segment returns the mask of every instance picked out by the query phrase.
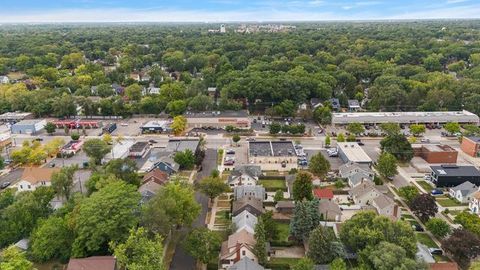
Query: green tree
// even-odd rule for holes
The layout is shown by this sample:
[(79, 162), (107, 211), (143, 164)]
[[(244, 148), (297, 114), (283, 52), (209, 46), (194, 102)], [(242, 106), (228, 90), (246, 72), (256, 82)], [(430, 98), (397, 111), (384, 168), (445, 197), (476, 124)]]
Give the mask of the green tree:
[(380, 143), (382, 152), (387, 152), (395, 156), (397, 160), (404, 162), (410, 161), (413, 157), (413, 149), (410, 143), (404, 135), (389, 135), (384, 138)]
[(236, 135), (233, 135), (232, 140), (235, 144), (239, 144), (238, 143), (240, 140), (241, 139), (239, 135), (238, 134), (234, 134)]
[(389, 179), (398, 174), (397, 166), (397, 162), (396, 157), (386, 151), (379, 156), (377, 163), (376, 168), (382, 177), (389, 178)]
[(202, 94), (198, 94), (190, 100), (189, 105), (190, 108), (194, 111), (204, 111), (211, 110), (213, 107), (213, 101), (211, 97)]
[(419, 195), (419, 191), (416, 187), (412, 186), (405, 186), (400, 188), (399, 188), (398, 192), (401, 197), (409, 204)]
[(311, 157), (308, 167), (310, 172), (319, 177), (323, 177), (327, 174), (331, 167), (329, 161), (324, 157), (322, 153), (318, 152), (320, 153), (318, 153)]
[(140, 85), (136, 84), (133, 84), (125, 88), (125, 93), (129, 100), (134, 101), (140, 101), (142, 96), (142, 88)]
[(353, 122), (355, 123), (349, 123), (346, 128), (348, 132), (349, 132), (357, 136), (365, 131), (365, 127), (360, 123), (359, 123)]
[(49, 122), (45, 125), (45, 129), (47, 133), (51, 135), (52, 134), (56, 131), (56, 125), (51, 122)]
[(427, 265), (423, 262), (418, 262), (408, 256), (406, 251), (401, 247), (395, 244), (387, 242), (381, 242), (375, 246), (370, 246), (365, 249), (361, 251), (361, 265), (369, 269), (387, 270), (390, 269), (402, 269), (413, 270), (428, 269)]
[(280, 123), (276, 122), (272, 122), (270, 125), (269, 129), (269, 133), (273, 135), (276, 134), (277, 134), (281, 131), (281, 127), (282, 128)]
[(220, 178), (218, 177), (207, 177), (203, 179), (198, 183), (198, 189), (209, 198), (210, 198), (211, 203), (218, 196), (230, 190), (229, 186)]
[(269, 210), (264, 213), (259, 217), (262, 221), (265, 231), (266, 240), (271, 241), (277, 238), (279, 231), (279, 229), (276, 222), (273, 217), (273, 211)]
[(318, 200), (313, 200), (311, 201), (303, 201), (295, 203), (294, 213), (290, 223), (290, 234), (295, 237), (299, 241), (303, 241), (307, 240), (309, 236), (311, 231), (317, 227), (320, 221), (320, 217), (318, 211)]
[(438, 210), (438, 208), (434, 197), (429, 194), (421, 194), (414, 198), (411, 203), (410, 207), (412, 211), (422, 222), (426, 222), (428, 221), (430, 217), (434, 217)]
[(328, 134), (325, 138), (325, 146), (330, 146), (331, 144), (331, 139), (329, 135)]
[(126, 269), (133, 270), (162, 270), (166, 269), (164, 264), (163, 255), (164, 250), (163, 245), (163, 240), (161, 236), (157, 235), (150, 237), (145, 229), (141, 227), (130, 230), (130, 234), (125, 242), (118, 244), (114, 242), (110, 242), (110, 246), (120, 266)]
[(183, 100), (176, 100), (168, 103), (166, 107), (166, 111), (170, 114), (170, 116), (174, 117), (182, 114), (186, 111), (187, 107), (186, 102)]
[(35, 270), (32, 263), (27, 259), (25, 253), (21, 251), (15, 246), (12, 245), (4, 250), (0, 255), (0, 269), (5, 270)]
[(284, 194), (283, 190), (280, 189), (276, 191), (273, 200), (274, 198), (274, 202), (276, 203), (280, 201), (284, 200)]
[(298, 202), (304, 200), (304, 199), (311, 200), (313, 199), (312, 188), (313, 187), (312, 178), (311, 174), (307, 172), (299, 172), (296, 176), (295, 180), (293, 184), (293, 199)]
[(180, 135), (187, 127), (187, 121), (185, 117), (179, 115), (174, 117), (171, 127), (175, 135)]
[(199, 215), (201, 207), (195, 200), (193, 187), (177, 182), (170, 182), (161, 189), (143, 208), (142, 215), (142, 224), (152, 232), (161, 234), (165, 236), (172, 230), (177, 230), (184, 226), (190, 226), (197, 217)]
[(346, 141), (345, 136), (343, 133), (339, 133), (337, 136), (337, 142), (344, 142)]
[(381, 123), (380, 126), (381, 130), (387, 134), (388, 135), (396, 135), (400, 134), (401, 129), (399, 125), (396, 123)]
[(221, 240), (218, 234), (206, 228), (197, 228), (188, 233), (184, 241), (183, 245), (186, 251), (193, 257), (202, 263), (207, 264), (211, 261), (218, 256), (219, 249), (221, 242)]
[(267, 261), (267, 249), (266, 234), (264, 225), (262, 220), (260, 218), (257, 223), (255, 227), (255, 231), (254, 235), (256, 242), (254, 246), (254, 252), (256, 256), (258, 259), (258, 263), (262, 265), (264, 265)]
[(188, 149), (184, 150), (186, 151), (181, 152), (177, 152), (174, 157), (174, 161), (179, 164), (180, 168), (189, 170), (194, 168), (195, 162), (195, 157), (192, 151)]
[(347, 266), (345, 262), (342, 258), (335, 258), (330, 264), (330, 269), (333, 270), (347, 270)]
[(138, 217), (134, 214), (139, 212), (140, 193), (138, 193), (135, 186), (127, 184), (122, 181), (115, 181), (108, 184), (81, 202), (76, 208), (70, 222), (74, 224), (75, 238), (72, 248), (73, 256), (78, 257), (82, 257), (100, 253), (106, 253), (108, 249), (108, 243), (111, 241), (118, 243), (124, 241), (130, 229), (138, 223)]
[(57, 195), (61, 197), (65, 197), (68, 201), (69, 200), (72, 192), (74, 177), (75, 172), (78, 170), (78, 165), (74, 165), (72, 166), (64, 167), (59, 171), (54, 173), (51, 178), (51, 184)]
[(77, 132), (73, 132), (72, 134), (71, 132), (71, 139), (77, 141), (75, 140), (79, 140), (80, 136), (81, 135)]
[(86, 154), (92, 161), (92, 163), (97, 165), (101, 163), (102, 158), (108, 153), (110, 152), (111, 148), (107, 143), (100, 139), (88, 139), (90, 140), (86, 140), (83, 146), (83, 150)]
[(296, 265), (291, 269), (295, 270), (314, 270), (314, 262), (310, 259), (306, 257), (305, 257), (301, 259), (300, 259)]
[(462, 225), (462, 227), (475, 234), (480, 237), (480, 217), (478, 217), (478, 215), (465, 211), (463, 211), (455, 217), (455, 223)]
[(310, 259), (317, 264), (324, 264), (329, 263), (337, 257), (341, 257), (342, 253), (342, 249), (341, 244), (335, 241), (335, 237), (332, 231), (329, 230), (321, 225), (319, 225), (311, 232), (309, 237), (308, 244), (309, 247), (307, 255)]
[(425, 133), (426, 130), (425, 125), (421, 124), (414, 124), (410, 125), (410, 132), (415, 136), (419, 136), (424, 133)]
[(444, 129), (450, 134), (460, 133), (460, 125), (458, 123), (454, 122), (449, 122), (444, 125)]
[(451, 230), (450, 226), (447, 222), (440, 218), (431, 218), (426, 224), (427, 229), (434, 235), (439, 238), (443, 238), (449, 234)]
[(273, 109), (276, 115), (283, 117), (290, 117), (294, 116), (296, 110), (296, 106), (294, 102), (292, 100), (286, 99), (279, 103), (279, 104), (274, 106)]
[(320, 107), (316, 108), (313, 112), (313, 116), (314, 120), (323, 125), (327, 125), (331, 124), (332, 116), (331, 109), (327, 106), (325, 107)]
[(139, 186), (140, 184), (139, 176), (137, 172), (138, 168), (137, 169), (137, 164), (134, 160), (127, 158), (122, 159), (114, 159), (110, 161), (104, 165), (104, 171), (106, 175), (113, 175), (117, 178), (135, 186)]
[(340, 232), (340, 238), (343, 244), (355, 252), (357, 252), (364, 249), (367, 245), (374, 246), (384, 241), (400, 246), (406, 251), (409, 257), (413, 257), (417, 250), (415, 235), (410, 225), (403, 221), (391, 221), (388, 217), (382, 216), (378, 216), (375, 212), (369, 211), (365, 211), (356, 214), (350, 219), (343, 223), (342, 229)]
[(44, 262), (56, 259), (66, 262), (70, 257), (71, 248), (73, 241), (73, 232), (69, 227), (66, 219), (62, 217), (51, 216), (47, 219), (39, 221), (37, 228), (32, 233), (30, 237), (30, 253), (36, 261)]

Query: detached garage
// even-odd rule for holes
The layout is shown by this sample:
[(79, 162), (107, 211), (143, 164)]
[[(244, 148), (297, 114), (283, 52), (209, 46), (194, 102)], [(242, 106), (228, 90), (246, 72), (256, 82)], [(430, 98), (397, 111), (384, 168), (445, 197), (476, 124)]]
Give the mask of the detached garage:
[(35, 134), (44, 129), (44, 128), (48, 121), (44, 120), (32, 119), (30, 120), (23, 120), (11, 126), (11, 133), (14, 134)]

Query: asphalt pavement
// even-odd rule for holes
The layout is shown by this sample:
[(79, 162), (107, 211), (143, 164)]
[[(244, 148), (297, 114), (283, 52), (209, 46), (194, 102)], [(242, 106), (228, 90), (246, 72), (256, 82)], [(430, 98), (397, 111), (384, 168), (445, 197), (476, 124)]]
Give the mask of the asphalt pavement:
[(12, 186), (17, 180), (19, 180), (23, 173), (24, 169), (22, 168), (18, 168), (16, 169), (15, 169), (8, 174), (1, 177), (0, 178), (0, 185), (6, 182), (10, 182)]
[[(172, 262), (170, 266), (170, 270), (180, 270), (195, 269), (195, 259), (188, 254), (183, 248), (180, 240), (177, 244), (174, 256)], [(202, 164), (202, 170), (197, 174), (196, 181), (197, 182), (209, 175), (213, 169), (216, 169), (217, 153), (216, 149), (207, 149), (206, 152), (205, 158)], [(195, 192), (195, 198), (201, 206), (201, 212), (199, 216), (192, 226), (195, 228), (198, 227), (206, 227), (205, 222), (206, 217), (208, 209), (208, 198), (200, 192)], [(189, 231), (185, 228), (182, 233), (185, 234)]]

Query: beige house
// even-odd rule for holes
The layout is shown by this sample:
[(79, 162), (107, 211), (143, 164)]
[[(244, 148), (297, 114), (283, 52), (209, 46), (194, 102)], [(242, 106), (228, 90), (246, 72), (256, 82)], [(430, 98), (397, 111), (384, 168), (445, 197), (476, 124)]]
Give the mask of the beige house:
[(51, 186), (51, 178), (54, 173), (61, 170), (57, 168), (45, 168), (29, 167), (25, 168), (19, 182), (18, 182), (12, 187), (16, 187), (19, 192), (26, 191), (34, 191), (39, 187), (46, 186), (44, 187)]
[(375, 188), (375, 184), (373, 182), (367, 181), (356, 186), (349, 191), (349, 195), (354, 202), (356, 204), (361, 206), (370, 205), (374, 199), (382, 194), (380, 191)]
[(227, 241), (223, 242), (221, 247), (220, 258), (220, 264), (223, 269), (227, 269), (243, 258), (246, 257), (250, 259), (255, 262), (258, 262), (258, 260), (254, 253), (254, 246), (256, 242), (253, 234), (245, 230), (241, 230), (229, 236)]
[(329, 200), (321, 200), (319, 203), (318, 209), (319, 213), (324, 220), (333, 221), (341, 221), (342, 212), (338, 204)]
[(387, 216), (388, 217), (394, 220), (396, 220), (400, 219), (401, 213), (401, 211), (399, 207), (394, 201), (394, 200), (387, 196), (383, 194), (381, 194), (381, 195), (373, 199), (372, 204), (372, 205), (376, 210), (379, 215)]

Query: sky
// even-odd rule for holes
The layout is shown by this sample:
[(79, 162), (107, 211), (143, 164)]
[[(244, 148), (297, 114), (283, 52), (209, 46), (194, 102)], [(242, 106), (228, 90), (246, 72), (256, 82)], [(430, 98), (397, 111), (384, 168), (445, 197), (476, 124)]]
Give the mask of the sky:
[(480, 0), (323, 0), (189, 0), (96, 0), (0, 0), (0, 23), (25, 22), (223, 22), (246, 21), (258, 22), (265, 21), (323, 21), (340, 20), (394, 20), (417, 19), (463, 19), (480, 18)]

